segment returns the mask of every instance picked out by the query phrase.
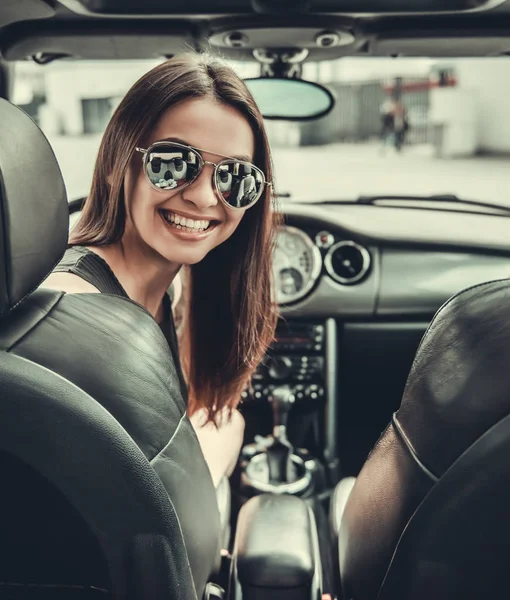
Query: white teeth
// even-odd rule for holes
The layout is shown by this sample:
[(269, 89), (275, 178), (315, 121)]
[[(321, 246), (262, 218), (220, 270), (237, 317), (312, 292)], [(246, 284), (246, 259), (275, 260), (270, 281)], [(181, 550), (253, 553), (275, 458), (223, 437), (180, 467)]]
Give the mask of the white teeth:
[(195, 220), (184, 217), (173, 213), (169, 211), (164, 211), (165, 219), (170, 222), (175, 224), (179, 229), (185, 228), (200, 231), (207, 229), (210, 225), (210, 221), (206, 220)]

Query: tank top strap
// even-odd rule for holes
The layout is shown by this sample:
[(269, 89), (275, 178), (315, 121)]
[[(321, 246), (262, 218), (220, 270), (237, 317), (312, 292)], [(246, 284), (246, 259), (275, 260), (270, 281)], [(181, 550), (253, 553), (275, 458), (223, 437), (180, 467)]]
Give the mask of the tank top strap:
[(128, 295), (105, 260), (95, 253), (82, 246), (73, 246), (67, 249), (62, 259), (54, 269), (53, 272), (65, 272), (75, 274), (95, 287), (102, 293), (112, 294), (128, 298)]

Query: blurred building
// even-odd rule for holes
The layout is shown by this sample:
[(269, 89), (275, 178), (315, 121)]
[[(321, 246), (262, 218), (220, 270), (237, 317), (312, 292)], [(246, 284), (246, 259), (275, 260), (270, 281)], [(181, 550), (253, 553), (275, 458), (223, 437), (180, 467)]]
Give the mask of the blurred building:
[[(308, 145), (376, 140), (381, 132), (381, 106), (388, 95), (393, 93), (396, 85), (401, 86), (401, 97), (407, 109), (410, 128), (406, 144), (433, 144), (440, 155), (452, 157), (480, 153), (510, 153), (510, 106), (507, 100), (510, 93), (510, 58), (457, 59), (446, 62), (428, 59), (410, 59), (360, 58), (356, 57), (305, 65), (302, 76), (329, 85), (338, 100), (332, 112), (321, 120), (308, 123), (267, 122), (272, 144), (285, 146)], [(102, 133), (115, 107), (129, 87), (144, 73), (160, 61), (59, 61), (43, 67), (24, 62), (16, 66), (16, 100), (41, 126), (49, 136), (88, 136)], [(254, 64), (239, 64), (235, 66), (242, 77), (256, 76), (258, 66)]]
[(337, 103), (331, 114), (318, 122), (302, 125), (302, 144), (318, 144), (340, 142), (361, 142), (377, 138), (381, 130), (380, 107), (398, 84), (402, 87), (401, 97), (407, 109), (410, 128), (407, 138), (407, 144), (432, 144), (443, 157), (467, 156), (479, 153), (496, 154), (510, 154), (510, 106), (506, 99), (510, 91), (510, 58), (478, 58), (437, 61), (426, 59), (402, 59), (356, 58), (333, 61), (328, 68), (317, 68), (308, 72), (335, 92)]

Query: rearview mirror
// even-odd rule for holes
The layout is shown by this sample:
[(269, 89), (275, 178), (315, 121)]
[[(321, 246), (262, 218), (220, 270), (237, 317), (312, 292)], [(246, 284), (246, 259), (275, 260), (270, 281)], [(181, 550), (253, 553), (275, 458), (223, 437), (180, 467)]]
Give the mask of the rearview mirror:
[(308, 81), (296, 79), (262, 77), (245, 79), (245, 82), (253, 96), (264, 118), (277, 120), (303, 121), (317, 119), (326, 115), (331, 111), (335, 103), (334, 95), (324, 86)]

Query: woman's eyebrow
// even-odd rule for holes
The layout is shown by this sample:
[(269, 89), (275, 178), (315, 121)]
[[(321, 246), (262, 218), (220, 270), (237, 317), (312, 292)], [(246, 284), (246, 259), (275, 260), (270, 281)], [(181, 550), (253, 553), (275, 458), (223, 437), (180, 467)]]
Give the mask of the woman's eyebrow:
[(194, 149), (211, 154), (222, 157), (227, 158), (232, 158), (244, 162), (253, 162), (253, 159), (246, 155), (231, 156), (227, 156), (220, 154), (204, 149), (196, 147), (186, 141), (176, 137), (169, 137), (163, 138), (158, 141), (166, 141), (179, 143)]

